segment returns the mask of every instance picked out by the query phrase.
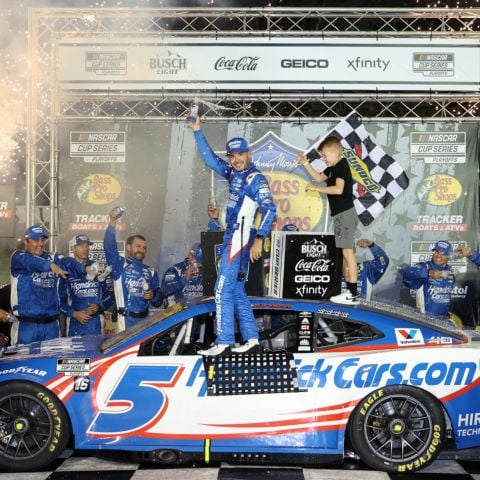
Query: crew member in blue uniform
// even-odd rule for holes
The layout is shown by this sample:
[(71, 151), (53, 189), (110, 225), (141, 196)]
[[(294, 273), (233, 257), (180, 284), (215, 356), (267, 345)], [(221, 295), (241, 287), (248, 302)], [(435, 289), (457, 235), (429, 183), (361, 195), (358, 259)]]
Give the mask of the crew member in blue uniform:
[[(226, 229), (223, 239), (223, 250), (215, 288), (216, 314), (216, 343), (212, 348), (198, 352), (203, 355), (215, 355), (224, 354), (230, 351), (241, 353), (258, 348), (258, 330), (250, 302), (245, 291), (245, 283), (249, 261), (255, 261), (261, 257), (263, 246), (263, 240), (269, 233), (276, 215), (276, 208), (266, 179), (251, 162), (251, 152), (247, 141), (243, 138), (232, 138), (227, 142), (226, 151), (229, 161), (227, 162), (216, 155), (209, 145), (200, 127), (200, 117), (197, 115), (193, 122), (188, 124), (193, 131), (198, 149), (206, 165), (229, 181), (229, 198), (226, 215)], [(237, 317), (244, 344), (239, 347), (231, 348), (235, 343), (234, 312)], [(255, 215), (259, 208), (262, 216), (258, 230), (253, 225)]]
[(13, 313), (20, 321), (13, 324), (11, 330), (11, 344), (17, 343), (26, 344), (35, 341), (41, 341), (59, 337), (59, 325), (60, 301), (58, 289), (59, 277), (66, 278), (69, 273), (62, 267), (63, 256), (57, 253), (50, 253), (45, 250), (48, 235), (41, 225), (32, 225), (25, 231), (24, 239), (25, 250), (16, 250), (11, 256), (11, 304)]
[(92, 262), (89, 258), (90, 247), (91, 243), (87, 235), (77, 235), (70, 242), (73, 256), (65, 259), (64, 264), (69, 273), (68, 278), (60, 281), (61, 308), (67, 317), (67, 336), (75, 336), (93, 334), (101, 334), (102, 330), (101, 313), (113, 304), (114, 300), (113, 293), (108, 287), (108, 283), (105, 279), (100, 283), (98, 276), (87, 271)]
[(110, 221), (105, 232), (104, 242), (107, 264), (112, 267), (112, 274), (114, 281), (114, 289), (118, 315), (117, 330), (122, 331), (132, 326), (147, 317), (150, 305), (158, 305), (160, 299), (159, 278), (157, 272), (143, 262), (147, 247), (146, 239), (140, 234), (129, 236), (126, 242), (126, 258), (120, 256), (117, 246), (115, 226), (117, 221), (115, 208), (109, 212)]
[(188, 304), (203, 295), (202, 253), (201, 246), (198, 244), (192, 247), (184, 260), (168, 268), (165, 273), (162, 280), (161, 291), (164, 301), (164, 306), (167, 307), (177, 303), (184, 302)]
[(427, 313), (436, 316), (445, 318), (449, 317), (449, 312), (451, 301), (451, 296), (455, 283), (455, 275), (452, 267), (448, 265), (448, 261), (453, 249), (451, 243), (445, 240), (441, 240), (436, 243), (433, 249), (433, 254), (431, 260), (427, 262), (421, 262), (405, 268), (403, 272), (403, 283), (408, 287), (417, 290), (416, 295), (416, 301), (417, 307), (423, 313)]

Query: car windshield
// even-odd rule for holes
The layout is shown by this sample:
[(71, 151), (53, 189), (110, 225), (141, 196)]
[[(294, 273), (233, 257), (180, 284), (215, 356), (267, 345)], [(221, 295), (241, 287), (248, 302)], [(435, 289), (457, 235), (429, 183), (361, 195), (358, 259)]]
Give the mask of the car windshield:
[(153, 325), (169, 317), (185, 308), (182, 304), (176, 304), (165, 309), (152, 312), (150, 314), (146, 319), (125, 330), (107, 338), (102, 344), (100, 348), (103, 353), (115, 347), (121, 343), (126, 339), (131, 337), (149, 328)]

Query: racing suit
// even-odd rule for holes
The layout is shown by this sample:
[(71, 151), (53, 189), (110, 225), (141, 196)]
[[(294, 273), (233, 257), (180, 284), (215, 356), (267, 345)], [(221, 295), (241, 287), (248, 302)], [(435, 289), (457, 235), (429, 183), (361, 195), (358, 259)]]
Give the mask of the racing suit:
[(167, 269), (162, 280), (161, 291), (167, 305), (184, 301), (188, 304), (192, 302), (196, 298), (203, 296), (203, 277), (201, 269), (189, 279), (187, 279), (186, 273), (188, 266), (188, 261), (184, 260)]
[[(452, 269), (449, 265), (443, 266), (436, 265), (432, 260), (427, 262), (421, 262), (405, 268), (403, 272), (403, 283), (408, 287), (417, 290), (416, 295), (416, 301), (417, 307), (422, 312), (441, 317), (448, 317), (451, 300), (451, 294), (455, 284), (455, 276)], [(438, 280), (429, 277), (428, 272), (431, 269), (446, 272), (445, 277)]]
[(51, 264), (55, 263), (62, 267), (64, 258), (61, 254), (44, 252), (41, 256), (35, 255), (27, 251), (17, 250), (11, 256), (11, 304), (14, 315), (18, 317), (19, 322), (12, 325), (11, 334), (11, 344), (20, 343), (25, 344), (59, 337), (59, 325), (58, 318), (60, 311), (60, 302), (58, 288), (59, 280), (50, 269)]
[[(389, 258), (383, 249), (374, 243), (369, 248), (375, 259), (366, 261), (357, 264), (358, 268), (358, 273), (357, 286), (360, 297), (367, 300), (371, 300), (372, 290), (372, 286), (378, 282), (385, 272), (389, 264)], [(346, 283), (344, 278), (342, 276), (342, 289), (346, 289)]]
[[(236, 171), (225, 161), (216, 155), (209, 145), (202, 131), (198, 130), (194, 132), (196, 143), (206, 165), (220, 175), (229, 181), (229, 198), (226, 215), (226, 229), (223, 239), (223, 250), (215, 286), (217, 344), (235, 344), (234, 323), (234, 313), (238, 320), (241, 333), (244, 341), (251, 339), (258, 339), (258, 329), (248, 297), (245, 290), (245, 277), (248, 270), (250, 250), (256, 235), (266, 237), (270, 231), (271, 227), (276, 215), (276, 208), (266, 179), (251, 162), (244, 171)], [(254, 218), (258, 207), (262, 214), (262, 220), (257, 232), (253, 226)]]
[[(107, 263), (112, 266), (112, 274), (114, 282), (114, 289), (118, 315), (117, 326), (119, 332), (134, 325), (147, 316), (149, 312), (149, 304), (156, 305), (160, 298), (159, 280), (157, 272), (152, 268), (140, 261), (133, 258), (125, 258), (120, 255), (117, 249), (115, 227), (110, 225), (105, 230), (104, 243)], [(143, 287), (144, 279), (148, 284), (149, 290), (154, 291), (154, 296), (150, 301), (143, 298)]]
[[(113, 291), (109, 291), (107, 281), (100, 282), (96, 279), (92, 280), (88, 280), (85, 268), (89, 261), (78, 261), (71, 257), (64, 260), (65, 267), (69, 274), (68, 279), (60, 279), (60, 290), (61, 310), (67, 315), (68, 336), (76, 336), (94, 334), (101, 334), (102, 328), (100, 314), (114, 303)], [(80, 311), (87, 310), (90, 304), (99, 304), (99, 310), (90, 319), (87, 323), (83, 324), (74, 317), (74, 311)]]

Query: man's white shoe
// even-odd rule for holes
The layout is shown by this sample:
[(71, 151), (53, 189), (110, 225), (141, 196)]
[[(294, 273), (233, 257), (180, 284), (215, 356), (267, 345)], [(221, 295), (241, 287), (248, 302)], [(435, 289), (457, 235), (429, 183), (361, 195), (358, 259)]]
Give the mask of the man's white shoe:
[(208, 349), (204, 350), (198, 350), (197, 354), (201, 355), (206, 356), (216, 356), (218, 355), (230, 353), (230, 346), (227, 344), (214, 344), (213, 346)]
[(253, 349), (257, 350), (260, 345), (258, 339), (249, 339), (247, 342), (242, 345), (241, 346), (232, 348), (231, 351), (234, 353), (246, 353)]
[(354, 296), (348, 291), (332, 297), (331, 296), (329, 300), (334, 303), (340, 304), (351, 305), (357, 305), (360, 303), (359, 300), (359, 296)]

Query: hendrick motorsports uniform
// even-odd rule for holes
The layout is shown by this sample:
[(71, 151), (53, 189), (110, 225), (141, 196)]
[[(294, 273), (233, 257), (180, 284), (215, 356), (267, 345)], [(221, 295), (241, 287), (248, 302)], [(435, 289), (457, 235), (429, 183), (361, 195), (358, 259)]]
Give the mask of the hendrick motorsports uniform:
[[(417, 306), (421, 312), (443, 317), (448, 317), (451, 300), (451, 295), (455, 282), (455, 276), (452, 269), (449, 265), (443, 266), (436, 265), (432, 260), (428, 262), (422, 262), (405, 268), (403, 274), (403, 281), (406, 286), (417, 290), (416, 295), (416, 300)], [(428, 272), (431, 269), (445, 272), (445, 278), (438, 280), (429, 277)]]
[[(70, 257), (65, 259), (64, 264), (65, 268), (69, 273), (68, 279), (60, 279), (60, 288), (61, 310), (67, 315), (67, 328), (68, 336), (76, 336), (102, 333), (102, 326), (100, 314), (106, 309), (112, 305), (114, 301), (113, 290), (109, 286), (107, 281), (100, 282), (96, 279), (92, 280), (88, 280), (85, 268), (89, 262), (78, 261)], [(90, 304), (99, 304), (99, 310), (91, 318), (87, 323), (83, 324), (74, 317), (74, 312), (87, 310)]]
[[(383, 249), (374, 243), (368, 247), (375, 258), (372, 260), (367, 260), (361, 263), (358, 263), (358, 274), (357, 285), (358, 291), (361, 297), (367, 300), (370, 300), (372, 292), (372, 287), (378, 282), (385, 272), (389, 264), (389, 258)], [(342, 289), (346, 289), (345, 279), (342, 277)]]
[(187, 279), (186, 272), (189, 265), (188, 260), (184, 260), (167, 269), (162, 280), (161, 291), (164, 299), (167, 306), (184, 301), (185, 303), (189, 304), (195, 299), (203, 295), (203, 276), (201, 270), (200, 270), (189, 279)]
[[(223, 251), (215, 287), (217, 344), (235, 344), (234, 327), (234, 312), (238, 318), (240, 330), (244, 341), (258, 338), (258, 330), (248, 297), (245, 291), (245, 277), (248, 271), (250, 249), (256, 235), (264, 237), (269, 233), (277, 211), (266, 179), (251, 162), (244, 171), (235, 171), (229, 164), (214, 153), (208, 143), (202, 131), (194, 131), (196, 143), (206, 165), (229, 181), (229, 198), (226, 215), (226, 229), (223, 239)], [(254, 217), (258, 207), (262, 214), (262, 220), (257, 232), (253, 226)]]
[(50, 269), (51, 263), (56, 263), (62, 267), (64, 258), (62, 255), (45, 252), (40, 256), (21, 250), (16, 250), (11, 257), (11, 304), (14, 315), (20, 320), (12, 325), (11, 334), (11, 343), (30, 343), (34, 341), (41, 341), (59, 337), (59, 327), (58, 318), (60, 311), (60, 302), (58, 289), (59, 279)]
[[(109, 225), (105, 231), (104, 246), (106, 255), (107, 263), (112, 266), (112, 274), (114, 281), (114, 289), (118, 316), (117, 327), (119, 331), (125, 330), (147, 316), (149, 312), (149, 304), (155, 305), (160, 299), (159, 280), (158, 275), (155, 270), (142, 262), (132, 258), (125, 258), (119, 255), (116, 242), (115, 227)], [(154, 296), (151, 301), (143, 299), (143, 287), (144, 281), (148, 283), (148, 289), (154, 291)]]

